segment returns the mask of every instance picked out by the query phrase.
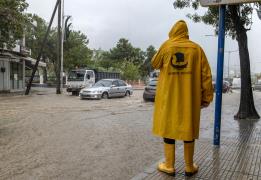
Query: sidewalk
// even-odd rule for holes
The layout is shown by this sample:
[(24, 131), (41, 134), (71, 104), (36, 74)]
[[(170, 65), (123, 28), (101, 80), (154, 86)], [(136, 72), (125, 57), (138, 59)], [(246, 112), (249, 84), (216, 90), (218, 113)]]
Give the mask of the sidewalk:
[[(247, 120), (243, 120), (237, 121), (232, 118), (232, 113), (237, 108), (233, 103), (224, 102), (228, 105), (224, 105), (223, 109), (221, 135), (221, 142), (220, 147), (213, 146), (213, 124), (210, 126), (205, 125), (210, 123), (205, 120), (212, 116), (206, 115), (203, 119), (203, 128), (201, 128), (201, 136), (196, 143), (194, 158), (194, 160), (199, 166), (199, 171), (197, 174), (190, 178), (184, 176), (183, 144), (180, 140), (176, 144), (176, 161), (175, 165), (176, 169), (176, 176), (172, 177), (160, 172), (156, 169), (158, 162), (147, 168), (142, 172), (133, 177), (132, 180), (138, 180), (142, 179), (147, 180), (158, 180), (181, 179), (198, 179), (211, 180), (215, 179), (220, 180), (224, 179), (231, 180), (256, 180), (261, 179), (261, 121)], [(256, 109), (260, 112), (260, 106), (259, 102)], [(164, 160), (162, 153), (162, 158), (159, 162)], [(257, 97), (256, 102), (260, 99), (260, 97)], [(213, 111), (212, 107), (211, 109), (206, 111)]]
[(143, 85), (134, 85), (132, 86), (134, 90), (144, 90), (145, 86)]

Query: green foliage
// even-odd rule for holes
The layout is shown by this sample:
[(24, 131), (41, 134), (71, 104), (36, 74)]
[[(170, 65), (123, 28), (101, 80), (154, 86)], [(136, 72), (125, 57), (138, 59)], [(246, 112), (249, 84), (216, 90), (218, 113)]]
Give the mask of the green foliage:
[(0, 3), (0, 48), (4, 48), (4, 44), (9, 49), (15, 46), (16, 41), (22, 38), (24, 30), (25, 24), (27, 20), (26, 16), (23, 14), (24, 10), (28, 7), (28, 4), (24, 1), (26, 0), (1, 0)]
[[(28, 20), (26, 24), (26, 29), (25, 33), (26, 37), (26, 48), (27, 46), (30, 50), (31, 49), (32, 54), (31, 56), (36, 59), (40, 50), (41, 44), (44, 38), (45, 34), (47, 30), (47, 24), (44, 19), (34, 14), (27, 14)], [(47, 56), (48, 58), (48, 55), (45, 48), (44, 49), (43, 54), (44, 60)]]
[(141, 72), (143, 76), (149, 75), (152, 70), (151, 61), (153, 57), (156, 53), (157, 52), (154, 46), (150, 45), (146, 50), (146, 57), (145, 61), (141, 67)]
[(94, 62), (96, 68), (101, 70), (110, 71), (114, 71), (115, 69), (115, 63), (117, 63), (110, 58), (110, 53), (108, 51), (104, 51), (104, 50), (99, 49), (97, 50), (93, 50), (93, 58), (92, 56), (93, 64)]
[(119, 61), (130, 61), (133, 55), (133, 47), (129, 41), (127, 39), (121, 38), (116, 45), (116, 47), (112, 48), (110, 51), (110, 57), (112, 60)]
[(79, 31), (72, 31), (70, 34), (69, 38), (67, 40), (64, 45), (64, 69), (68, 71), (75, 68), (76, 67), (90, 67), (92, 55), (92, 50), (88, 48), (88, 45), (89, 41), (86, 35)]
[(98, 50), (94, 50), (93, 58), (92, 58), (94, 65), (95, 63), (96, 68), (102, 68), (107, 71), (119, 71), (122, 73), (122, 77), (126, 80), (136, 80), (140, 78), (146, 77), (151, 72), (152, 68), (150, 63), (152, 58), (156, 52), (156, 49), (152, 45), (147, 48), (146, 52), (142, 51), (140, 48), (136, 48), (132, 46), (132, 44), (126, 39), (122, 38), (117, 42), (116, 46), (108, 51), (104, 51), (100, 49)]
[(116, 47), (112, 48), (109, 52), (109, 57), (111, 60), (116, 62), (125, 61), (134, 63), (136, 65), (141, 65), (143, 62), (145, 57), (143, 56), (145, 55), (143, 51), (139, 48), (137, 48), (133, 47), (129, 41), (127, 39), (121, 38), (116, 45)]
[[(231, 7), (235, 7), (236, 9), (239, 20), (238, 22), (245, 28), (241, 30), (247, 31), (251, 29), (252, 22), (252, 18), (253, 10), (260, 7), (260, 3), (251, 3), (253, 4), (247, 3), (249, 4), (235, 5), (231, 5), (227, 6), (226, 15), (226, 20), (225, 24), (226, 30), (227, 35), (231, 36), (232, 38), (236, 38), (236, 28), (239, 26), (232, 20), (234, 19), (236, 14), (232, 13)], [(218, 6), (216, 7), (209, 7), (207, 11), (202, 15), (201, 15), (196, 12), (186, 15), (195, 22), (204, 22), (205, 24), (212, 25), (215, 29), (216, 34), (218, 30), (218, 17), (219, 11)], [(199, 5), (199, 0), (175, 0), (174, 4), (174, 8), (178, 8), (181, 9), (190, 7), (194, 9), (195, 11), (198, 10)]]
[(132, 63), (138, 66), (142, 65), (144, 62), (146, 53), (144, 52), (139, 48), (133, 48), (133, 56), (131, 60), (131, 62), (134, 62)]
[(120, 64), (121, 74), (122, 79), (127, 80), (138, 80), (140, 77), (139, 70), (139, 66), (138, 66), (131, 62), (125, 61), (124, 62)]
[[(91, 63), (92, 51), (88, 47), (89, 40), (88, 40), (86, 35), (85, 35), (79, 31), (71, 31), (70, 35), (64, 43), (64, 71), (68, 71), (77, 67), (88, 67)], [(28, 14), (28, 20), (26, 28), (26, 41), (27, 47), (31, 49), (33, 58), (37, 58), (44, 36), (47, 30), (47, 24), (43, 19), (36, 15)], [(57, 43), (58, 45), (57, 36), (57, 29), (52, 29), (49, 34), (42, 56), (42, 60), (47, 60), (54, 65), (54, 69), (57, 69), (56, 65), (57, 63)]]

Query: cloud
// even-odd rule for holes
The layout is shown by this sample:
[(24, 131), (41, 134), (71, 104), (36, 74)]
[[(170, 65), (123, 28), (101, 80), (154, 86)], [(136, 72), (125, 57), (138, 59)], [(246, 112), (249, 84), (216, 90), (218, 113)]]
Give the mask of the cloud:
[[(186, 18), (186, 15), (191, 9), (180, 10), (174, 9), (172, 5), (173, 0), (90, 0), (86, 1), (82, 0), (65, 0), (65, 14), (73, 16), (73, 29), (80, 30), (86, 34), (90, 41), (89, 47), (94, 48), (101, 48), (106, 50), (113, 47), (119, 39), (123, 37), (129, 39), (134, 46), (146, 49), (149, 45), (153, 45), (158, 48), (162, 42), (166, 40), (169, 31), (172, 26), (177, 20), (182, 19), (187, 21), (189, 28), (191, 39), (201, 45), (205, 51), (214, 72), (216, 68), (217, 50), (217, 37), (208, 37), (204, 35), (214, 34), (213, 27), (200, 23), (196, 24)], [(54, 0), (46, 0), (42, 1), (38, 0), (27, 0), (30, 6), (29, 5), (28, 11), (39, 15), (48, 21), (49, 21), (50, 17), (56, 1)], [(257, 38), (261, 31), (261, 24), (254, 13), (254, 21), (253, 30), (248, 33), (249, 39), (249, 50), (254, 63), (261, 61), (261, 55), (255, 47), (261, 47), (261, 41), (257, 41), (256, 36)], [(231, 50), (238, 49), (237, 42), (227, 37), (226, 42), (226, 50)], [(239, 63), (239, 57), (237, 53), (230, 56), (230, 63), (238, 65)], [(226, 67), (228, 58), (225, 53), (225, 65)], [(254, 69), (260, 71), (259, 66)], [(203, 13), (206, 9), (202, 8)]]

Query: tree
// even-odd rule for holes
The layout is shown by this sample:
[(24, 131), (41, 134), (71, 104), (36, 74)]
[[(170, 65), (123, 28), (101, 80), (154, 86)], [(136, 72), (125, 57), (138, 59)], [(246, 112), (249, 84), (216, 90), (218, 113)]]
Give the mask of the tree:
[(145, 59), (145, 55), (146, 53), (139, 48), (133, 48), (133, 54), (131, 60), (131, 62), (135, 65), (140, 66), (144, 63)]
[[(26, 41), (26, 48), (27, 46), (30, 50), (31, 48), (31, 56), (36, 59), (40, 50), (41, 46), (41, 42), (42, 42), (44, 37), (47, 30), (47, 24), (44, 19), (43, 19), (37, 15), (33, 14), (27, 14), (28, 20), (26, 24), (26, 29), (25, 33)], [(42, 55), (42, 61), (48, 64), (47, 61), (49, 55), (48, 54), (46, 50), (46, 48), (44, 48)], [(47, 80), (47, 68), (43, 68), (44, 81), (46, 84)]]
[(130, 61), (133, 55), (133, 47), (129, 41), (126, 39), (122, 38), (117, 42), (116, 47), (112, 48), (110, 51), (110, 59), (114, 60), (115, 61)]
[(25, 24), (27, 20), (26, 15), (23, 14), (24, 10), (28, 7), (28, 4), (24, 1), (26, 0), (1, 0), (0, 3), (0, 48), (4, 48), (5, 46), (9, 49), (13, 48), (15, 45), (17, 40), (21, 39), (23, 36)]
[[(234, 117), (236, 119), (259, 119), (259, 116), (255, 108), (254, 103), (251, 82), (250, 65), (250, 61), (247, 40), (247, 31), (251, 30), (252, 21), (252, 17), (253, 11), (255, 7), (260, 7), (261, 3), (252, 3), (254, 4), (231, 5), (226, 6), (226, 20), (225, 25), (227, 34), (233, 38), (237, 40), (239, 48), (240, 63), (241, 71), (241, 89), (240, 104), (239, 109), (237, 113)], [(211, 25), (215, 27), (215, 31), (217, 32), (218, 26), (218, 7), (209, 7), (207, 11), (204, 15), (199, 15), (195, 12), (194, 14), (188, 14), (187, 16), (195, 22), (203, 22), (206, 24)], [(199, 4), (199, 0), (175, 0), (174, 5), (175, 8), (180, 8), (191, 7), (195, 10), (198, 10)]]
[(93, 60), (96, 67), (96, 68), (101, 69), (103, 68), (104, 69), (107, 71), (113, 71), (115, 67), (115, 63), (117, 62), (111, 60), (110, 55), (111, 54), (107, 51), (103, 51), (105, 50), (97, 49), (99, 50), (93, 50), (93, 56), (92, 60)]
[(131, 62), (125, 61), (121, 63), (121, 67), (120, 68), (122, 73), (121, 74), (122, 78), (125, 80), (136, 80), (140, 78), (139, 71), (139, 67), (133, 63)]
[(142, 67), (143, 71), (144, 76), (145, 75), (149, 75), (152, 70), (151, 61), (153, 57), (156, 53), (156, 50), (154, 46), (150, 45), (146, 50), (146, 57)]
[(132, 44), (126, 39), (122, 38), (117, 42), (116, 47), (115, 47), (110, 50), (110, 59), (113, 61), (121, 62), (126, 61), (134, 63), (135, 65), (139, 65), (143, 63), (144, 59), (144, 53), (140, 48), (136, 48), (132, 46)]
[(88, 47), (89, 40), (88, 40), (87, 36), (80, 31), (71, 31), (70, 35), (64, 44), (64, 68), (67, 72), (68, 71), (75, 68), (76, 67), (89, 67), (93, 64), (91, 61), (93, 52)]

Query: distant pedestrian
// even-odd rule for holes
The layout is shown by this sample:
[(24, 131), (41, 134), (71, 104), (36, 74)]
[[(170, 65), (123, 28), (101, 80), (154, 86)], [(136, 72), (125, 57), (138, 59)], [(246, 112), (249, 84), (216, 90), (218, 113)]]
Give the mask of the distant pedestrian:
[(194, 147), (194, 140), (199, 138), (200, 118), (200, 109), (209, 105), (213, 98), (213, 91), (211, 70), (204, 52), (200, 46), (189, 40), (188, 28), (184, 20), (179, 20), (173, 27), (169, 33), (169, 38), (160, 48), (152, 60), (152, 66), (156, 69), (160, 69), (160, 73), (157, 87), (155, 103), (153, 129), (154, 134), (163, 138), (164, 140), (165, 162), (159, 164), (157, 169), (170, 175), (175, 175), (175, 140), (180, 140), (184, 141), (185, 176), (191, 176), (198, 172), (198, 166), (193, 163)]

